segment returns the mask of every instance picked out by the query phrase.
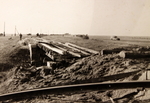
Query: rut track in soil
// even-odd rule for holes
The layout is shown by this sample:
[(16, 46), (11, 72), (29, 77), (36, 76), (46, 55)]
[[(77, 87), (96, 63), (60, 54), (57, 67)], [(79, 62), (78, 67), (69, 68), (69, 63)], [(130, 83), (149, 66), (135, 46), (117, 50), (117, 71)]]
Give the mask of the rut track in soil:
[(44, 88), (29, 90), (22, 91), (18, 92), (9, 93), (5, 94), (1, 94), (0, 97), (0, 101), (2, 101), (10, 99), (18, 100), (30, 98), (41, 95), (45, 94), (60, 93), (70, 92), (77, 91), (77, 92), (87, 90), (107, 90), (120, 89), (124, 89), (141, 88), (150, 88), (150, 81), (148, 80), (144, 81), (137, 81), (121, 82), (111, 82), (91, 83), (81, 84), (71, 85), (59, 86)]

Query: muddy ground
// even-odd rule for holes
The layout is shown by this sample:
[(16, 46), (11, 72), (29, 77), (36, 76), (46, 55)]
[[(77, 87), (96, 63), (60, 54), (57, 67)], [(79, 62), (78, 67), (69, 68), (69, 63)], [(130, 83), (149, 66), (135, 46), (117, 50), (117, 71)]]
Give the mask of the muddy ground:
[[(29, 42), (33, 44), (38, 43), (35, 41), (38, 37), (26, 37), (21, 41), (19, 41), (19, 37), (15, 37), (11, 39), (8, 37), (0, 37), (1, 41), (0, 62), (1, 66), (0, 71), (0, 92), (1, 94), (24, 90), (31, 89), (46, 87), (63, 85), (74, 84), (87, 83), (100, 82), (123, 81), (142, 80), (146, 80), (146, 75), (144, 74), (147, 69), (150, 69), (150, 58), (122, 58), (117, 55), (119, 54), (115, 54), (100, 55), (102, 54), (92, 55), (84, 58), (76, 59), (70, 59), (70, 61), (65, 61), (54, 63), (53, 62), (51, 68), (47, 67), (45, 62), (41, 61), (38, 57), (39, 52), (38, 48), (34, 50), (34, 55), (37, 55), (34, 64), (31, 64), (29, 54), (28, 44)], [(77, 93), (55, 94), (45, 95), (32, 99), (28, 99), (21, 101), (25, 103), (35, 102), (33, 103), (42, 102), (48, 103), (50, 102), (54, 103), (69, 102), (67, 103), (74, 102), (103, 102), (107, 103), (111, 102), (108, 96), (109, 91), (110, 92), (115, 102), (120, 103), (134, 102), (135, 103), (145, 103), (150, 102), (149, 94), (150, 94), (149, 90), (147, 89), (144, 96), (138, 97), (139, 93), (136, 88), (134, 89), (128, 89), (108, 91), (89, 91)], [(53, 40), (63, 42), (69, 42), (74, 43), (78, 45), (100, 51), (103, 49), (108, 49), (113, 50), (111, 49), (126, 50), (150, 50), (147, 46), (150, 44), (149, 39), (140, 39), (130, 37), (126, 38), (122, 38), (121, 41), (110, 41), (108, 37), (92, 37), (88, 40), (84, 40), (80, 38), (74, 37), (63, 37), (47, 36), (42, 38), (49, 40)], [(9, 100), (5, 102), (16, 102)]]

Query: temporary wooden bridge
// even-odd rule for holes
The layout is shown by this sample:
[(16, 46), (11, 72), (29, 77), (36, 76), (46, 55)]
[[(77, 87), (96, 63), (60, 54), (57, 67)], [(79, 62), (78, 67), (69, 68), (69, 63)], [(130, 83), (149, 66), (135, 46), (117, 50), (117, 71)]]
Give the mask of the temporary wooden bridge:
[[(41, 40), (37, 43), (37, 47), (38, 47), (44, 51), (45, 51), (45, 54), (50, 58), (53, 60), (55, 60), (55, 58), (59, 56), (73, 58), (80, 58), (92, 55), (93, 54), (98, 54), (99, 52), (94, 50), (83, 47), (70, 43), (64, 43), (51, 41), (51, 42), (45, 40)], [(31, 61), (32, 59), (32, 48), (31, 44), (29, 44), (30, 55)]]

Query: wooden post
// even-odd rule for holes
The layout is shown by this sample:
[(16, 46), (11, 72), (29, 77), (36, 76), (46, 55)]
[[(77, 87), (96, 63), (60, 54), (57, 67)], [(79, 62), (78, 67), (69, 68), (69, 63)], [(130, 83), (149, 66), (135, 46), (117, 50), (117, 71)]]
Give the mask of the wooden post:
[(4, 23), (4, 37), (5, 35), (5, 21)]
[(31, 65), (32, 63), (32, 48), (30, 43), (28, 44), (29, 48), (30, 55)]

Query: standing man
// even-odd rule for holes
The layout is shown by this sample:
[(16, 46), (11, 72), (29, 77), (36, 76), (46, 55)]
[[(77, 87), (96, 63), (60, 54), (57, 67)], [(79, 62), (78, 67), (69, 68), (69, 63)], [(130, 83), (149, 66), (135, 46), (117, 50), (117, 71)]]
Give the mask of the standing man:
[(20, 40), (22, 40), (22, 34), (20, 32), (20, 34), (19, 37), (20, 35)]

